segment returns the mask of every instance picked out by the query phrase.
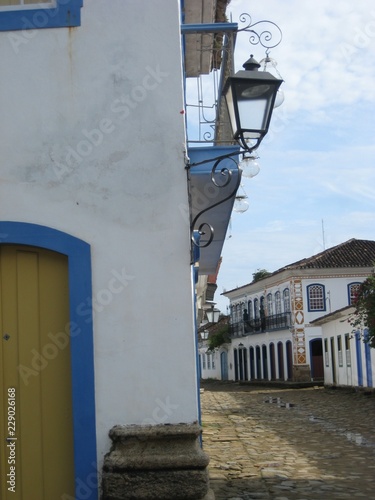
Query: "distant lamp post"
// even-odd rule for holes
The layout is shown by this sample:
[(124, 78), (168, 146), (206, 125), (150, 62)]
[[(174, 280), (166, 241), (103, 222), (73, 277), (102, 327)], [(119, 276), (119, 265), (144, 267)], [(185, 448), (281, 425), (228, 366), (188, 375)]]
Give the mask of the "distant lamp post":
[(256, 149), (268, 131), (269, 126), (278, 90), (283, 80), (274, 77), (271, 73), (264, 71), (258, 71), (260, 65), (251, 55), (249, 60), (244, 63), (244, 69), (237, 72), (234, 76), (228, 77), (223, 92), (227, 105), (234, 138), (241, 146), (245, 151), (250, 152)]
[(209, 331), (207, 330), (203, 330), (201, 333), (201, 339), (203, 340), (207, 340), (209, 335)]
[(220, 314), (220, 310), (219, 310), (214, 307), (214, 304), (212, 304), (211, 309), (206, 310), (206, 312), (207, 318), (210, 323), (217, 323), (219, 320)]

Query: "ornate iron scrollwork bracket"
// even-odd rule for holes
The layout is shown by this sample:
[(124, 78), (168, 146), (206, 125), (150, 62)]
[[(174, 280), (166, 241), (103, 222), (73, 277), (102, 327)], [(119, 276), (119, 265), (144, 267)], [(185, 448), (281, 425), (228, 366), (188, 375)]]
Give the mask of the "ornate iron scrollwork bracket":
[[(230, 156), (238, 156), (239, 151), (231, 155), (227, 155), (213, 159), (187, 165), (187, 170), (206, 163), (215, 161), (212, 169), (202, 191), (205, 191), (207, 200), (204, 207), (198, 211), (197, 207), (192, 209), (192, 215), (190, 228), (192, 241), (193, 245), (200, 248), (208, 247), (213, 241), (215, 234), (215, 230), (212, 224), (205, 221), (199, 222), (202, 215), (229, 200), (234, 198), (237, 191), (240, 185), (241, 177), (241, 173), (236, 160)], [(233, 166), (229, 167), (221, 164), (224, 160), (232, 162)], [(197, 233), (200, 238), (195, 238)]]
[(282, 40), (282, 31), (276, 23), (267, 20), (263, 20), (253, 23), (251, 17), (248, 13), (244, 13), (239, 16), (239, 21), (244, 27), (238, 29), (237, 33), (245, 32), (250, 34), (249, 40), (250, 44), (255, 45), (259, 44), (266, 49), (266, 55), (273, 48), (274, 48), (280, 44)]

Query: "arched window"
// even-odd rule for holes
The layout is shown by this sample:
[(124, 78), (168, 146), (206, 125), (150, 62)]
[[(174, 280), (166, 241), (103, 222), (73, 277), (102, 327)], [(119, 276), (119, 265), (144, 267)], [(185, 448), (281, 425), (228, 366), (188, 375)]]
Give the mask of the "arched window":
[(275, 294), (275, 313), (276, 315), (280, 315), (282, 311), (281, 300), (281, 295), (280, 291), (277, 291)]
[(284, 312), (290, 312), (291, 308), (290, 299), (290, 292), (288, 288), (285, 288), (283, 292), (283, 296)]
[(235, 318), (234, 313), (235, 315), (235, 310), (234, 305), (231, 304), (230, 307), (230, 313), (231, 323), (234, 323), (235, 322)]
[(258, 298), (255, 298), (254, 301), (254, 319), (258, 319), (259, 317), (259, 303)]
[(261, 297), (260, 298), (260, 312), (263, 313), (264, 313), (264, 307), (265, 297), (263, 296)]
[(244, 316), (244, 312), (246, 308), (246, 306), (244, 302), (241, 302), (240, 305), (240, 312), (239, 321), (242, 321)]
[(248, 303), (248, 308), (249, 320), (252, 320), (253, 318), (253, 305), (251, 300), (249, 300)]
[(238, 322), (240, 320), (241, 316), (240, 312), (241, 308), (240, 309), (240, 304), (238, 304), (240, 303), (236, 304), (235, 309), (235, 322)]
[(349, 305), (353, 305), (358, 294), (361, 283), (359, 282), (355, 282), (348, 284), (348, 301)]
[(308, 310), (311, 311), (325, 311), (326, 307), (325, 302), (325, 289), (324, 285), (318, 284), (314, 284), (307, 286)]
[(273, 314), (273, 298), (272, 293), (269, 293), (267, 296), (267, 314), (268, 316), (272, 316)]

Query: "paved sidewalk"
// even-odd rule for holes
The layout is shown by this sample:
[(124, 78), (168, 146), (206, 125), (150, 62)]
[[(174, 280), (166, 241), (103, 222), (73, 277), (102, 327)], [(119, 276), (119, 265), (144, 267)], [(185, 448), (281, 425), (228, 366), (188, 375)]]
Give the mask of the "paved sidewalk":
[(210, 483), (217, 500), (242, 500), (262, 499), (285, 500), (340, 500), (361, 498), (368, 500), (375, 500), (375, 395), (321, 388), (287, 389), (244, 385), (228, 382), (204, 382), (201, 397), (204, 450), (210, 455)]

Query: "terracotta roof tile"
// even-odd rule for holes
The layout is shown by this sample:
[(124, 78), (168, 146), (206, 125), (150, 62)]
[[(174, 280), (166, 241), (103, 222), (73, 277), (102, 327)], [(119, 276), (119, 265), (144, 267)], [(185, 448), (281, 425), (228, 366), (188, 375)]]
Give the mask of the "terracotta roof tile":
[(293, 269), (311, 269), (334, 268), (361, 267), (370, 267), (375, 265), (375, 241), (367, 240), (361, 240), (353, 238), (334, 247), (330, 248), (311, 257), (306, 258), (281, 268), (272, 274), (280, 272), (284, 270)]
[[(353, 238), (336, 246), (330, 248), (310, 257), (306, 258), (285, 266), (271, 273), (267, 276), (274, 276), (281, 272), (289, 270), (316, 269), (348, 268), (371, 267), (375, 267), (375, 241), (369, 240), (362, 240)], [(227, 290), (223, 295), (232, 291), (241, 289), (249, 285), (244, 285), (231, 290)]]

